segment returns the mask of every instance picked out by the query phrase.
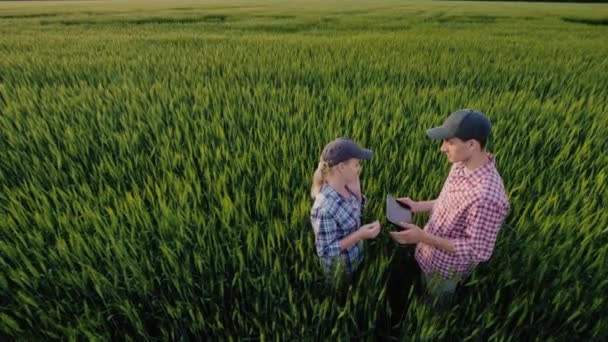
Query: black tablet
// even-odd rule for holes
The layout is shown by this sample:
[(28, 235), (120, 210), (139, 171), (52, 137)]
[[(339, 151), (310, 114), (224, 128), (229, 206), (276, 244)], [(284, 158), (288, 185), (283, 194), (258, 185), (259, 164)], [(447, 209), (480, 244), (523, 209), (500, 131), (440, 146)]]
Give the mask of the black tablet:
[(400, 222), (412, 223), (412, 218), (411, 209), (405, 204), (398, 201), (391, 195), (386, 195), (386, 216), (388, 221), (400, 227)]

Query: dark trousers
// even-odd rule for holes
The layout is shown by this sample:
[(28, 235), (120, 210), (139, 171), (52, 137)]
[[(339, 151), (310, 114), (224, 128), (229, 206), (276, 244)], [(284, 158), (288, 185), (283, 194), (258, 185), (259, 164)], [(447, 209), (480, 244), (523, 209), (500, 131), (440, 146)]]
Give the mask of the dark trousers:
[(410, 300), (410, 291), (413, 295), (422, 294), (421, 271), (414, 257), (414, 250), (410, 248), (398, 248), (395, 252), (394, 259), (391, 268), (387, 284), (387, 294), (391, 310), (390, 322), (393, 327), (402, 321), (404, 315), (408, 308)]

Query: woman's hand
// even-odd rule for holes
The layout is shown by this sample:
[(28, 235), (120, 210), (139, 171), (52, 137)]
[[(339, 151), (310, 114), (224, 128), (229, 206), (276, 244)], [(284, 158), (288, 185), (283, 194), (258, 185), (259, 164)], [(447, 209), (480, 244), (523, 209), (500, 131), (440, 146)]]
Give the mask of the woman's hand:
[(362, 240), (367, 240), (376, 238), (380, 231), (381, 226), (379, 222), (377, 221), (361, 226), (358, 231), (360, 232)]

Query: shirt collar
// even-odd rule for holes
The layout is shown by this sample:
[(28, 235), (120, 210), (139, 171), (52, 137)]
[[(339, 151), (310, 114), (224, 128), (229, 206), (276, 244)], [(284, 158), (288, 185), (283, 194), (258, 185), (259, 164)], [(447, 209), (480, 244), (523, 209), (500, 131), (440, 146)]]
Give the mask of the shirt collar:
[(342, 201), (346, 202), (353, 196), (351, 193), (351, 195), (348, 199), (344, 198), (344, 196), (335, 190), (333, 187), (326, 183), (325, 182), (322, 186), (321, 191), (327, 197), (337, 201)]
[(488, 162), (474, 170), (468, 174), (465, 171), (465, 166), (463, 162), (458, 162), (455, 166), (457, 173), (457, 175), (464, 178), (472, 181), (480, 178), (490, 170), (495, 167), (495, 159), (493, 155), (489, 153), (487, 153), (488, 158)]

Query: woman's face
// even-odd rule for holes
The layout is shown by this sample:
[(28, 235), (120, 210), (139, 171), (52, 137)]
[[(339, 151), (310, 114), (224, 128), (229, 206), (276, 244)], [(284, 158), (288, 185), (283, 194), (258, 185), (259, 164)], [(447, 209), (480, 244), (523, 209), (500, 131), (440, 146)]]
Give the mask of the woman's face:
[(345, 182), (348, 183), (352, 182), (358, 179), (361, 169), (360, 160), (356, 158), (353, 158), (341, 163), (340, 170), (341, 173), (344, 178)]

